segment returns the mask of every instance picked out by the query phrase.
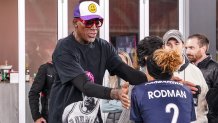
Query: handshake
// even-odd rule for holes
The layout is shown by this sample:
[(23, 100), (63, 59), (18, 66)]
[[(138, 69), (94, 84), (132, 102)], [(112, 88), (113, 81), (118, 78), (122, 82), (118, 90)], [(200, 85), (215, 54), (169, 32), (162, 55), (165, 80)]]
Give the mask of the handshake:
[(111, 91), (110, 95), (111, 99), (113, 99), (120, 100), (122, 104), (123, 107), (127, 109), (129, 109), (130, 105), (130, 100), (128, 95), (129, 87), (129, 83), (125, 82), (121, 87), (122, 88), (113, 88)]

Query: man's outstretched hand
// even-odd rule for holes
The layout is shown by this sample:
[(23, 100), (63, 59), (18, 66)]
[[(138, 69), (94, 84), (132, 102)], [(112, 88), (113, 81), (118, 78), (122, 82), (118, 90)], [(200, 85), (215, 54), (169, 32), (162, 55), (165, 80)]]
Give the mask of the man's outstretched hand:
[(111, 90), (110, 97), (113, 99), (120, 100), (122, 104), (123, 107), (127, 109), (129, 109), (130, 105), (130, 100), (128, 96), (129, 84), (130, 83), (125, 83), (120, 87), (122, 88), (118, 89), (115, 88)]
[(129, 87), (129, 83), (125, 82), (121, 87), (122, 93), (119, 94), (119, 97), (123, 107), (127, 109), (129, 109), (130, 105), (130, 100), (128, 95)]

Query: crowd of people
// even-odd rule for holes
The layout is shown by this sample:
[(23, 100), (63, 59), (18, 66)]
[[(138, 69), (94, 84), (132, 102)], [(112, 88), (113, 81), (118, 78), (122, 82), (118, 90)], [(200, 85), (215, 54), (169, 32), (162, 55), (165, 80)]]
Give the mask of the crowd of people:
[[(189, 36), (187, 40), (182, 36), (181, 31), (173, 29), (166, 32), (162, 38), (157, 36), (148, 36), (138, 42), (137, 49), (138, 63), (141, 70), (137, 70), (132, 67), (131, 60), (127, 54), (123, 52), (119, 54), (112, 44), (105, 40), (97, 37), (99, 29), (102, 25), (104, 20), (101, 14), (100, 6), (96, 2), (90, 1), (83, 1), (78, 4), (74, 10), (73, 26), (74, 28), (73, 32), (65, 38), (59, 40), (53, 53), (52, 58), (52, 62), (47, 63), (40, 66), (37, 74), (29, 93), (29, 99), (32, 116), (35, 123), (114, 123), (112, 122), (121, 123), (152, 123), (157, 122), (170, 123), (218, 123), (218, 64), (208, 53), (209, 45), (209, 41), (205, 35), (201, 34), (194, 34)], [(103, 85), (105, 70), (116, 80), (108, 79), (107, 87)], [(102, 112), (108, 112), (108, 117), (103, 119), (104, 114)], [(42, 110), (39, 110), (39, 100), (41, 100)], [(101, 105), (99, 99), (105, 99)]]

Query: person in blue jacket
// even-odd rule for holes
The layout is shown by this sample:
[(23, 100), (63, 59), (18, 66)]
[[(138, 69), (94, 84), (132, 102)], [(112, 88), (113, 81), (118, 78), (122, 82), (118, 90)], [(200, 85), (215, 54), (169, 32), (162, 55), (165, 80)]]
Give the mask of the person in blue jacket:
[(149, 82), (143, 83), (134, 87), (132, 91), (131, 100), (131, 106), (130, 119), (137, 123), (189, 123), (196, 120), (196, 117), (194, 108), (194, 104), (192, 95), (191, 90), (182, 84), (175, 81), (171, 80), (174, 71), (178, 69), (182, 63), (182, 59), (178, 52), (173, 50), (158, 49), (150, 56), (148, 56), (146, 64), (146, 74)]

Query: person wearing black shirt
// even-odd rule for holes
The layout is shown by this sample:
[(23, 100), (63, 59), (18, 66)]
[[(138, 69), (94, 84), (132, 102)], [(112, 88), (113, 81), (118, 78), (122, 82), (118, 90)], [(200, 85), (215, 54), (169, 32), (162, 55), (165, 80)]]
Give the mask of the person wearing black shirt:
[[(32, 115), (32, 117), (35, 123), (46, 123), (46, 122), (48, 119), (48, 101), (51, 88), (52, 85), (54, 81), (54, 74), (55, 74), (54, 70), (55, 70), (52, 63), (51, 62), (47, 62), (47, 63), (41, 65), (39, 68), (33, 83), (29, 92), (29, 102)], [(42, 108), (40, 112), (39, 109), (39, 97), (41, 100), (41, 104)]]
[[(56, 71), (56, 78), (51, 90), (50, 100), (49, 105), (49, 123), (59, 123), (63, 122), (63, 112), (67, 106), (75, 102), (83, 100), (83, 94), (89, 97), (95, 97), (105, 99), (114, 99), (121, 100), (122, 106), (128, 108), (130, 105), (129, 99), (127, 94), (128, 88), (126, 84), (120, 89), (104, 87), (102, 85), (104, 75), (106, 68), (111, 75), (116, 75), (132, 84), (137, 84), (148, 81), (145, 74), (130, 67), (124, 63), (122, 61), (119, 57), (117, 52), (111, 44), (104, 40), (96, 37), (99, 29), (103, 23), (103, 19), (100, 13), (100, 8), (98, 4), (92, 1), (82, 1), (79, 5), (75, 7), (74, 13), (74, 17), (73, 21), (74, 31), (70, 35), (63, 39), (59, 40), (53, 54), (53, 61)], [(90, 80), (87, 76), (88, 72), (94, 82), (90, 82)], [(100, 113), (97, 114), (100, 123), (102, 121)]]

